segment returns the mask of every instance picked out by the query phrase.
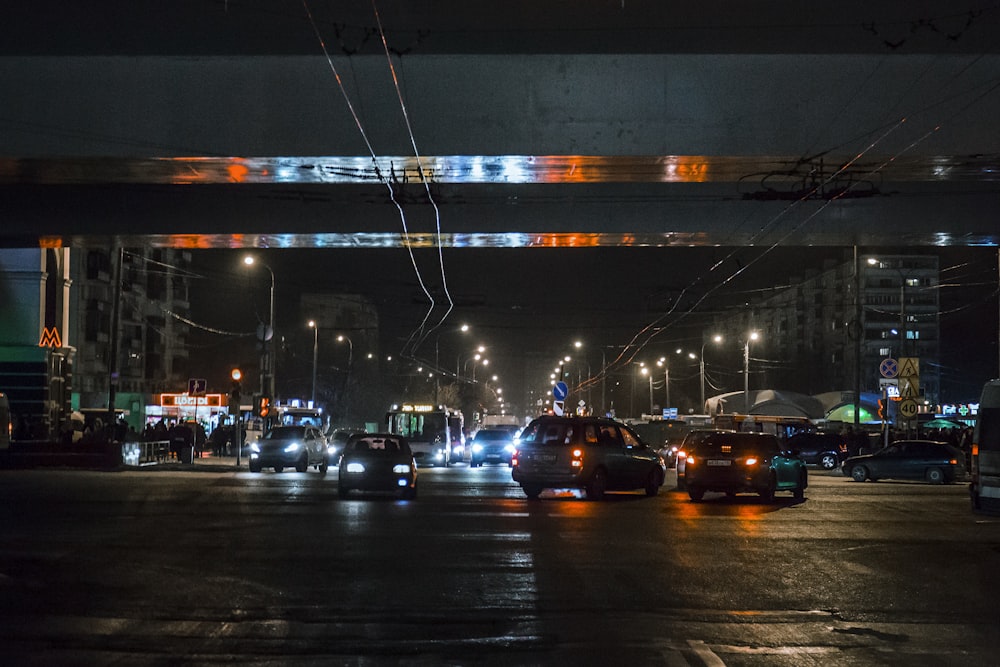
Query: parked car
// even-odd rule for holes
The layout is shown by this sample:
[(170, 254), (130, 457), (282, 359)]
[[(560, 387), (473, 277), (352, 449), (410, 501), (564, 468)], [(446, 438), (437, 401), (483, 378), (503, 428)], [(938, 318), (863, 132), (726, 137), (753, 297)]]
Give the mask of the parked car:
[(686, 466), (688, 458), (696, 455), (697, 444), (704, 440), (710, 435), (716, 433), (732, 433), (736, 431), (728, 429), (694, 429), (687, 433), (681, 443), (676, 456), (676, 470), (677, 488), (683, 490), (686, 484)]
[(707, 491), (723, 492), (731, 498), (742, 492), (754, 492), (767, 502), (772, 502), (776, 491), (791, 491), (796, 500), (802, 500), (808, 484), (808, 477), (805, 463), (791, 452), (782, 450), (778, 440), (774, 435), (760, 433), (730, 432), (710, 434), (696, 445), (695, 453), (687, 456), (685, 476), (687, 490), (692, 501), (699, 502)]
[(417, 495), (417, 467), (407, 440), (401, 436), (383, 433), (353, 435), (345, 445), (339, 463), (338, 495), (345, 499), (351, 491), (385, 492), (398, 494), (405, 499), (415, 499)]
[(848, 456), (848, 444), (843, 436), (835, 433), (819, 432), (801, 432), (790, 437), (786, 443), (786, 449), (796, 452), (805, 463), (819, 466), (826, 470), (832, 470), (839, 467)]
[(665, 465), (661, 457), (624, 424), (606, 418), (544, 416), (535, 419), (521, 431), (512, 462), (512, 477), (518, 482), (529, 499), (536, 499), (545, 488), (584, 488), (588, 499), (601, 500), (608, 490), (644, 489), (647, 496), (657, 495), (665, 477)]
[(510, 464), (514, 449), (514, 435), (511, 429), (490, 427), (479, 430), (472, 439), (470, 465), (472, 467), (479, 467), (485, 462)]
[(875, 481), (884, 478), (925, 480), (931, 483), (949, 483), (967, 478), (964, 452), (949, 444), (928, 440), (900, 440), (872, 454), (854, 456), (845, 460), (842, 468), (843, 474), (859, 482), (868, 480)]
[(293, 467), (299, 472), (306, 472), (309, 466), (315, 466), (320, 472), (325, 474), (328, 468), (327, 440), (319, 429), (310, 425), (275, 426), (261, 438), (249, 444), (250, 453), (249, 468), (251, 472), (259, 472), (265, 467), (272, 467), (279, 474), (285, 466)]

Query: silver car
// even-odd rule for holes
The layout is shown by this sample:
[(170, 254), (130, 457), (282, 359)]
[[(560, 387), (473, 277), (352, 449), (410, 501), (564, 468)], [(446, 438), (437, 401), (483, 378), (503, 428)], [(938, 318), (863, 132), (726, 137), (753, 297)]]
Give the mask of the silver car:
[(318, 428), (308, 425), (276, 426), (250, 445), (250, 453), (249, 468), (251, 472), (260, 472), (263, 467), (273, 467), (276, 472), (281, 472), (284, 467), (293, 467), (299, 472), (306, 472), (309, 466), (314, 466), (324, 475), (328, 468), (328, 455), (326, 438)]

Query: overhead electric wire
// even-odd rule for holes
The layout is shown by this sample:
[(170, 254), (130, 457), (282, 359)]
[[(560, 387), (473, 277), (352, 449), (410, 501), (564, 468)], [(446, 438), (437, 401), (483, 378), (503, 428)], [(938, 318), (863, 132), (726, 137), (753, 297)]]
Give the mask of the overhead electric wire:
[(454, 302), (448, 289), (441, 239), (441, 221), (440, 210), (431, 192), (403, 96), (401, 91), (397, 74), (389, 50), (376, 0), (372, 0), (372, 6), (381, 40), (395, 89), (416, 161), (418, 173), (428, 198), (433, 208), (435, 217), (436, 243), (442, 283), (442, 289), (448, 301), (448, 308), (437, 324), (428, 331), (424, 332), (424, 328), (435, 306), (433, 298), (431, 300), (431, 307), (418, 327), (410, 334), (407, 343), (413, 343), (411, 352), (415, 353), (419, 346), (433, 330), (441, 326), (450, 314), (454, 308)]
[(402, 206), (396, 198), (394, 187), (382, 173), (378, 163), (377, 155), (371, 143), (358, 115), (355, 110), (338, 71), (327, 48), (324, 40), (313, 17), (307, 0), (302, 1), (309, 20), (323, 53), (357, 127), (369, 151), (377, 177), (382, 182), (386, 185), (391, 200), (398, 210), (403, 232), (404, 244), (407, 249), (416, 277), (422, 291), (430, 302), (428, 313), (425, 317), (425, 321), (433, 310), (436, 302), (424, 281), (414, 255), (405, 213)]

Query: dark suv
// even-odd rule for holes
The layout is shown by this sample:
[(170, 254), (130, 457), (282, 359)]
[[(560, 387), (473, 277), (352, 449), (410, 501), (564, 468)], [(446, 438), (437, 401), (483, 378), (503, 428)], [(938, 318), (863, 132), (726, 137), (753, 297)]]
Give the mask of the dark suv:
[(786, 449), (795, 452), (805, 463), (819, 466), (826, 470), (832, 470), (839, 467), (848, 454), (848, 445), (844, 437), (835, 433), (817, 432), (803, 432), (790, 437), (786, 443)]
[(791, 491), (797, 500), (801, 500), (808, 483), (806, 464), (791, 452), (782, 450), (776, 437), (767, 433), (712, 433), (697, 445), (694, 455), (688, 455), (685, 473), (686, 485), (690, 498), (694, 501), (701, 501), (706, 491), (724, 492), (730, 498), (741, 492), (755, 492), (768, 502), (773, 502), (775, 491)]
[(608, 490), (644, 489), (647, 496), (656, 496), (665, 479), (665, 466), (661, 457), (625, 425), (609, 419), (592, 417), (564, 417), (546, 416), (535, 419), (521, 432), (511, 464), (513, 480), (520, 484), (528, 498), (536, 499), (544, 488), (584, 488), (588, 499), (601, 499)]

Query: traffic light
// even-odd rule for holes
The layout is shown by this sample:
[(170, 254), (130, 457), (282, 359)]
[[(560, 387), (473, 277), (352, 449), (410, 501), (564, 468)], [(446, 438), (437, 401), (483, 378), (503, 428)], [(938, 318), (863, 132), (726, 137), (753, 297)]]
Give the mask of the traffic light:
[(231, 370), (232, 387), (231, 385), (230, 400), (231, 414), (239, 411), (239, 409), (241, 398), (241, 384), (242, 374), (239, 368)]
[(254, 398), (254, 415), (265, 419), (270, 415), (271, 401), (270, 397), (265, 395), (256, 395)]

